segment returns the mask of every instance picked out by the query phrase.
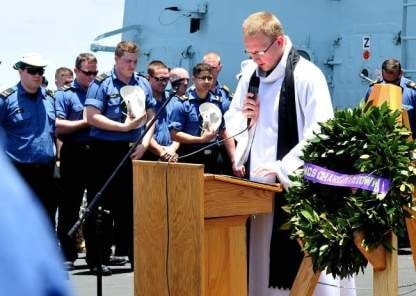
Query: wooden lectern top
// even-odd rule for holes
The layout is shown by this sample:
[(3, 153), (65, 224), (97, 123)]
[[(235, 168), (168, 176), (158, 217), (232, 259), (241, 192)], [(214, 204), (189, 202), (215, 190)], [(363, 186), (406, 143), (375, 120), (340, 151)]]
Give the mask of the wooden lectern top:
[(205, 185), (204, 190), (205, 201), (204, 202), (205, 218), (221, 217), (241, 215), (247, 215), (264, 213), (268, 213), (272, 212), (274, 193), (283, 191), (282, 184), (271, 184), (261, 183), (224, 175), (204, 174), (204, 181)]

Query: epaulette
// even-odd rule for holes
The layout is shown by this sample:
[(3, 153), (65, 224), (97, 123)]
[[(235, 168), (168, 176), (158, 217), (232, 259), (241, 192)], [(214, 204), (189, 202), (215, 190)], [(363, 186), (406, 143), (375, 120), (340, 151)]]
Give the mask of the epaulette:
[(54, 97), (55, 93), (53, 90), (49, 89), (45, 89), (45, 93), (49, 96)]
[(137, 76), (145, 78), (147, 81), (147, 78), (145, 74), (138, 72), (135, 73), (136, 77), (137, 77)]
[(412, 90), (416, 90), (416, 83), (414, 81), (408, 80), (410, 81), (406, 82), (406, 86), (409, 88), (414, 89)]
[(217, 95), (210, 91), (212, 98), (213, 101), (218, 101), (216, 102), (222, 103), (223, 99), (221, 95)]
[(122, 96), (118, 93), (115, 93), (111, 94), (107, 94), (107, 97), (110, 98), (115, 98), (120, 97)]
[(381, 79), (379, 79), (370, 84), (370, 87), (376, 84), (379, 84), (383, 82), (383, 80)]
[(226, 92), (229, 97), (231, 98), (233, 97), (233, 93), (232, 93), (227, 85), (222, 85), (221, 88), (222, 89)]
[(185, 101), (189, 99), (189, 96), (186, 94), (185, 94), (181, 96), (177, 96), (181, 101)]
[(0, 96), (4, 98), (5, 99), (16, 91), (16, 89), (14, 88), (9, 88), (5, 90), (0, 93)]
[(105, 79), (109, 77), (109, 74), (105, 73), (103, 73), (97, 76), (95, 76), (97, 77), (93, 80), (98, 83), (102, 83)]
[(66, 91), (73, 89), (74, 88), (70, 85), (64, 85), (57, 90)]

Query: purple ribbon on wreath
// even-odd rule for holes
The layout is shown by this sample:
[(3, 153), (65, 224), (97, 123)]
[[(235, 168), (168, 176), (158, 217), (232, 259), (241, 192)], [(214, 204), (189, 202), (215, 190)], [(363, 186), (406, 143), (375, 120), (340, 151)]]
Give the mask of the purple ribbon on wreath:
[(386, 195), (388, 191), (390, 186), (390, 180), (388, 179), (372, 175), (373, 174), (365, 174), (361, 173), (352, 175), (339, 173), (316, 165), (309, 163), (304, 163), (304, 178), (313, 182), (328, 185), (334, 186), (347, 187), (358, 188), (374, 192), (374, 193)]

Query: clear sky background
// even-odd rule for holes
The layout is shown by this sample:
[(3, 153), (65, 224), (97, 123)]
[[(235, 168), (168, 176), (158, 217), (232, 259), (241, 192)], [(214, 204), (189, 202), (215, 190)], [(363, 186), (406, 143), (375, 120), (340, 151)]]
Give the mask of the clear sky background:
[[(16, 84), (19, 80), (19, 75), (12, 67), (22, 54), (28, 52), (39, 52), (49, 63), (46, 69), (45, 75), (49, 81), (49, 88), (55, 89), (54, 74), (57, 67), (64, 66), (73, 69), (77, 54), (83, 52), (90, 52), (90, 45), (98, 35), (121, 28), (123, 20), (124, 0), (72, 0), (68, 1), (58, 0), (40, 0), (36, 1), (24, 0), (2, 0), (0, 12), (0, 91)], [(106, 52), (96, 52), (99, 71), (109, 71), (114, 64), (114, 54)], [(97, 41), (101, 45), (115, 45), (122, 37), (118, 35), (110, 38)]]

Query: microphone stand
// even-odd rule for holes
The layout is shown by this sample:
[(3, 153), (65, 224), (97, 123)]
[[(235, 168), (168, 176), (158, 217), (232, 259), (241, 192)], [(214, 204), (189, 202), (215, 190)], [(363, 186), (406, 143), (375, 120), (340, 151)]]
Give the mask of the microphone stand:
[(67, 234), (71, 238), (83, 223), (84, 224), (86, 219), (90, 216), (93, 211), (97, 212), (96, 226), (97, 240), (98, 257), (97, 260), (97, 296), (102, 296), (102, 265), (101, 267), (102, 259), (102, 251), (100, 245), (101, 241), (102, 227), (102, 215), (104, 211), (101, 206), (97, 207), (101, 201), (101, 197), (103, 193), (125, 162), (130, 156), (137, 146), (143, 139), (153, 125), (176, 93), (173, 89), (169, 96), (156, 113), (143, 132), (133, 144), (129, 150), (117, 166), (113, 172), (101, 188), (96, 194), (81, 216), (69, 231)]

